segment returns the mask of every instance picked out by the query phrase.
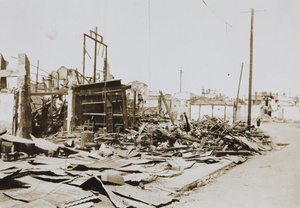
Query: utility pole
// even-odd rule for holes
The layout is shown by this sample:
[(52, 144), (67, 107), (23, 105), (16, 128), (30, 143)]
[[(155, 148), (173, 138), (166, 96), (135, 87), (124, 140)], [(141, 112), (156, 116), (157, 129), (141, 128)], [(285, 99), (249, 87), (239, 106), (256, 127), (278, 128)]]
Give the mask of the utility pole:
[(180, 94), (182, 91), (182, 66), (180, 69)]
[(251, 24), (250, 41), (250, 62), (249, 79), (249, 86), (248, 103), (248, 126), (251, 126), (251, 115), (252, 97), (252, 76), (253, 58), (253, 28), (254, 14), (254, 10), (252, 7), (251, 12)]
[(36, 85), (35, 90), (37, 93), (38, 87), (38, 78), (39, 64), (39, 60), (37, 60), (37, 66), (36, 79)]

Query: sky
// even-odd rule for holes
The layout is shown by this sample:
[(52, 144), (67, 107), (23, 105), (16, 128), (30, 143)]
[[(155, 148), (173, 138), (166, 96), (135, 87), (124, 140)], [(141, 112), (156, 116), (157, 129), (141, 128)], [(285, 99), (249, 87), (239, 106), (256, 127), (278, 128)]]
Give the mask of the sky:
[[(253, 92), (284, 92), (290, 96), (300, 95), (300, 12), (300, 2), (295, 0), (154, 0), (0, 0), (0, 52), (9, 63), (8, 68), (17, 68), (17, 60), (12, 57), (17, 57), (19, 53), (26, 53), (31, 63), (36, 66), (38, 59), (40, 68), (48, 72), (55, 70), (62, 66), (69, 68), (77, 69), (82, 73), (83, 63), (83, 33), (89, 34), (89, 30), (94, 30), (96, 26), (103, 37), (104, 43), (108, 45), (108, 61), (111, 74), (117, 79), (122, 79), (123, 84), (138, 80), (148, 84), (151, 90), (161, 90), (166, 93), (174, 93), (180, 91), (180, 68), (182, 68), (182, 90), (200, 94), (202, 89), (215, 89), (231, 97), (236, 97), (242, 62), (243, 68), (240, 96), (247, 96), (249, 75), (250, 53), (250, 36), (251, 8), (255, 9), (253, 28)], [(86, 74), (91, 76), (93, 71), (94, 42), (89, 40), (87, 44), (87, 53), (92, 57), (86, 56)], [(100, 46), (97, 58), (97, 69), (102, 70), (103, 64), (103, 48)], [(31, 67), (32, 78), (37, 68)], [(45, 71), (39, 73), (45, 75)]]

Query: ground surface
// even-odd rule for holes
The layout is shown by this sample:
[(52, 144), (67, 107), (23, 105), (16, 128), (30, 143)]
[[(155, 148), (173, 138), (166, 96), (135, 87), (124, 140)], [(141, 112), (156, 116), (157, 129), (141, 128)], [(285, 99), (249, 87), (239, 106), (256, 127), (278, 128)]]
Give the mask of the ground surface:
[(249, 207), (253, 208), (284, 207), (293, 208), (300, 207), (300, 124), (290, 123), (263, 123), (261, 128), (274, 138), (275, 143), (289, 143), (289, 145), (280, 150), (267, 153), (266, 155), (257, 157), (249, 160), (243, 164), (237, 166), (227, 172), (205, 186), (197, 188), (187, 196), (183, 196), (179, 202), (171, 205), (170, 207), (184, 207), (195, 208), (199, 207), (208, 208), (212, 207), (216, 208), (220, 207), (224, 208)]

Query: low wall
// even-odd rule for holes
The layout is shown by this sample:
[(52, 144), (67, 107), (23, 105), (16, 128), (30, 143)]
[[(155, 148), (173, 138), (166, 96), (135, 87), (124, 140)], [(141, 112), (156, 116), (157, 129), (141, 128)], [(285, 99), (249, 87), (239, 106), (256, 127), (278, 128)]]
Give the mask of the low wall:
[(287, 120), (300, 121), (300, 106), (284, 106), (279, 109), (278, 118), (287, 119)]
[(200, 105), (193, 105), (192, 104), (190, 113), (191, 111), (190, 119), (195, 120), (201, 120), (205, 118), (205, 115), (216, 117), (218, 118), (227, 120), (232, 121), (233, 113), (233, 108), (232, 106), (216, 105), (212, 108), (212, 105), (201, 105), (201, 108)]

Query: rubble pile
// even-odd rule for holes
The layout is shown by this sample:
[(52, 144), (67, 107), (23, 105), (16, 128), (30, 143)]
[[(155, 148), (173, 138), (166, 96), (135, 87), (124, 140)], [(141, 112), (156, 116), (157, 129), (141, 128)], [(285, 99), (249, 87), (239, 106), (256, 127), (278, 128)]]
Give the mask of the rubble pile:
[[(261, 130), (253, 127), (248, 128), (246, 124), (241, 122), (231, 125), (217, 118), (207, 116), (204, 121), (189, 123), (187, 119), (173, 124), (166, 118), (154, 117), (147, 117), (139, 120), (137, 125), (133, 129), (128, 129), (123, 133), (108, 133), (102, 129), (95, 133), (87, 131), (63, 135), (56, 135), (49, 141), (32, 137), (32, 141), (28, 140), (26, 146), (34, 145), (37, 149), (33, 154), (8, 163), (0, 159), (0, 188), (2, 193), (0, 199), (4, 207), (32, 207), (36, 205), (43, 207), (163, 207), (179, 200), (182, 193), (205, 183), (219, 172), (243, 162), (248, 158), (276, 148), (269, 136), (264, 134)], [(16, 144), (17, 140), (5, 134), (0, 137), (3, 142)], [(8, 145), (2, 145), (1, 150), (5, 149)]]

